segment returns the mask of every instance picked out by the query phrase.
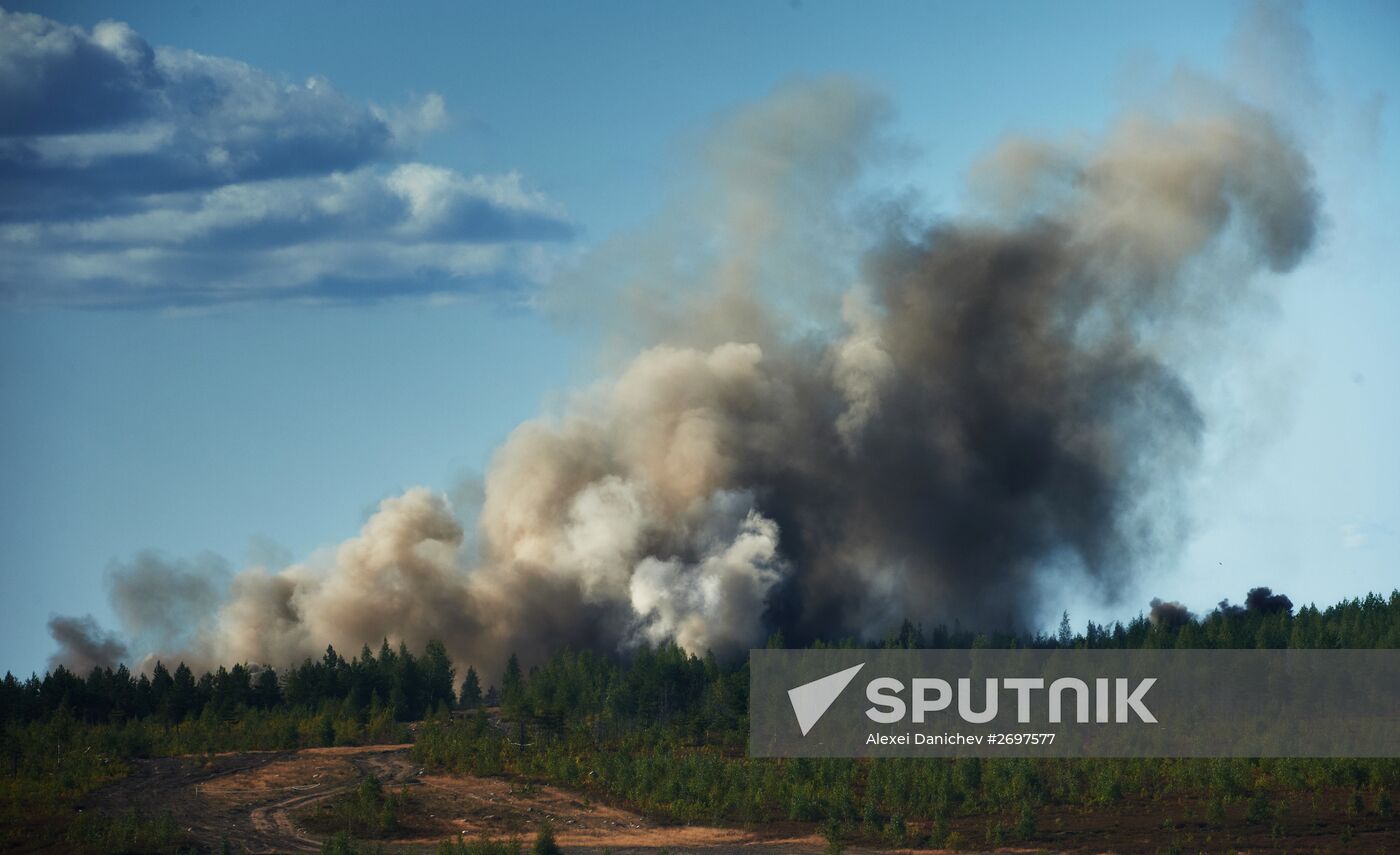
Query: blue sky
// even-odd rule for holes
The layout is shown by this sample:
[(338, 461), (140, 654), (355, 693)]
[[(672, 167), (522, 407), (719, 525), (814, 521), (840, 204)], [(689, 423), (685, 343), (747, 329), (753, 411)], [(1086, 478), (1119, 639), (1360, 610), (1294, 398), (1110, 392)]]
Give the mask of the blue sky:
[[(377, 500), (418, 483), (447, 491), (484, 467), (509, 430), (552, 398), (595, 377), (599, 333), (535, 301), (563, 260), (651, 218), (685, 179), (688, 153), (713, 118), (795, 77), (848, 73), (886, 96), (897, 112), (892, 131), (907, 151), (871, 181), (916, 192), (933, 214), (957, 211), (968, 165), (1007, 132), (1092, 133), (1179, 64), (1231, 79), (1233, 35), (1246, 8), (1230, 3), (964, 3), (477, 4), (267, 3), (206, 4), (48, 2), (6, 5), (91, 32), (104, 20), (125, 22), (100, 37), (121, 50), (156, 47), (187, 81), (149, 101), (136, 56), (122, 74), (76, 52), (73, 69), (111, 81), (104, 99), (87, 103), (60, 88), (42, 91), (14, 60), (0, 63), (6, 134), (77, 134), (0, 173), (0, 225), (37, 220), (44, 228), (6, 236), (0, 285), (0, 639), (15, 672), (41, 668), (52, 646), (44, 625), (52, 613), (89, 613), (111, 623), (103, 579), (108, 564), (152, 547), (179, 557), (211, 552), (237, 565), (274, 554), (297, 558), (353, 534)], [(1201, 382), (1211, 421), (1206, 466), (1190, 492), (1193, 533), (1179, 562), (1142, 579), (1129, 604), (1110, 609), (1070, 592), (1063, 603), (1078, 619), (1128, 617), (1155, 595), (1203, 609), (1259, 583), (1320, 603), (1400, 585), (1399, 339), (1400, 95), (1400, 9), (1390, 2), (1305, 6), (1314, 70), (1278, 69), (1278, 79), (1317, 83), (1318, 93), (1283, 92), (1326, 199), (1324, 235), (1312, 258), (1279, 282), (1256, 339)], [(138, 152), (118, 167), (84, 159), (80, 129), (106, 108), (168, 128), (169, 138), (113, 140)], [(256, 116), (220, 114), (192, 123), (207, 79), (245, 86)], [(210, 203), (176, 198), (156, 209), (133, 209), (131, 199), (195, 188), (241, 189)], [(182, 251), (166, 258), (133, 253), (132, 231), (170, 235)], [(207, 221), (209, 229), (186, 239), (179, 230)], [(240, 163), (235, 142), (261, 155)]]

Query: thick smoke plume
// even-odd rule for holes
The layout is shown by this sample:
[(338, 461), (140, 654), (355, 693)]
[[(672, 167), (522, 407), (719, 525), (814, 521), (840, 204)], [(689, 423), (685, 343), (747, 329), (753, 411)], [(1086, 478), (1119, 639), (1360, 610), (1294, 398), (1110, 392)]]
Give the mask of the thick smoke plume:
[(1182, 603), (1174, 601), (1164, 601), (1159, 598), (1153, 598), (1150, 603), (1149, 621), (1153, 626), (1171, 629), (1187, 624), (1194, 619), (1193, 613)]
[[(216, 604), (197, 583), (180, 582), (196, 627), (188, 639), (148, 648), (166, 657), (285, 664), (334, 645), (351, 650), (385, 636), (415, 644), (441, 637), (457, 660), (496, 666), (511, 649), (529, 658), (563, 644), (615, 650), (671, 638), (694, 652), (734, 653), (781, 629), (790, 643), (821, 636), (877, 636), (904, 617), (1020, 630), (1036, 625), (1047, 586), (1071, 580), (1113, 597), (1133, 570), (1171, 553), (1185, 528), (1176, 499), (1199, 453), (1204, 417), (1183, 372), (1201, 336), (1241, 302), (1255, 273), (1293, 268), (1313, 241), (1318, 209), (1307, 162), (1268, 116), (1222, 96), (1207, 105), (1126, 116), (1095, 145), (1008, 139), (974, 169), (975, 215), (924, 224), (895, 206), (847, 206), (864, 162), (881, 148), (885, 104), (845, 81), (790, 87), (729, 119), (704, 149), (705, 188), (651, 231), (601, 249), (579, 277), (593, 281), (616, 275), (609, 306), (626, 315), (636, 354), (562, 410), (517, 427), (490, 465), (471, 539), (444, 497), (420, 488), (384, 501), (357, 537), (304, 565), (243, 570)], [(180, 574), (149, 572), (119, 582), (127, 602), (161, 601)], [(143, 612), (142, 632), (161, 628)]]
[(1283, 594), (1274, 594), (1270, 587), (1259, 587), (1248, 590), (1245, 608), (1268, 615), (1283, 613), (1291, 613), (1293, 606), (1291, 599)]
[(1219, 601), (1217, 611), (1226, 615), (1236, 615), (1252, 612), (1267, 615), (1292, 612), (1293, 606), (1292, 599), (1283, 594), (1274, 594), (1271, 588), (1262, 586), (1250, 589), (1247, 593), (1245, 606), (1232, 605), (1227, 599)]
[(102, 629), (91, 615), (79, 617), (53, 616), (48, 622), (48, 630), (59, 648), (49, 657), (50, 668), (62, 665), (84, 677), (94, 668), (113, 668), (129, 658), (129, 649), (120, 639)]

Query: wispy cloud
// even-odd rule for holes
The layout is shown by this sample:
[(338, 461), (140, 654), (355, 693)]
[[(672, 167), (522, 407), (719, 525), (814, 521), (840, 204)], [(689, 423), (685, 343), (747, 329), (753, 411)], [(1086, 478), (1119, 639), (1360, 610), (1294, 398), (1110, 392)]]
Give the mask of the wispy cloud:
[(518, 284), (540, 266), (539, 255), (573, 231), (562, 205), (529, 187), (519, 174), (469, 176), (411, 160), (416, 141), (445, 122), (445, 105), (436, 94), (395, 108), (355, 103), (319, 77), (295, 84), (237, 61), (151, 45), (125, 24), (104, 21), (89, 32), (35, 15), (0, 12), (0, 302), (13, 305), (142, 306), (200, 306), (255, 300), (357, 301), (408, 295), (438, 295)]
[(1389, 537), (1394, 534), (1394, 530), (1383, 524), (1371, 521), (1352, 521), (1342, 524), (1339, 530), (1340, 542), (1343, 549), (1352, 550), (1370, 548), (1376, 540)]

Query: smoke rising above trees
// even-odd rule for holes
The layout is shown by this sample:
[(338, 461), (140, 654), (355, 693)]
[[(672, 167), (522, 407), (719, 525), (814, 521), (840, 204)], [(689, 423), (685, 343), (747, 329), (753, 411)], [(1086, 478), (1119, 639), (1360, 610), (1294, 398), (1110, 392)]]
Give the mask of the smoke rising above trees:
[[(677, 203), (647, 229), (600, 247), (575, 273), (620, 321), (634, 355), (557, 411), (519, 425), (491, 460), (478, 519), (460, 521), (445, 497), (422, 487), (385, 499), (357, 536), (306, 563), (234, 573), (215, 598), (176, 567), (117, 571), (122, 620), (137, 619), (148, 653), (198, 662), (294, 663), (332, 643), (345, 650), (384, 636), (416, 647), (438, 637), (456, 662), (493, 664), (515, 649), (529, 662), (562, 645), (616, 650), (672, 639), (691, 652), (737, 653), (777, 630), (792, 644), (831, 634), (877, 638), (905, 617), (1024, 630), (1036, 624), (1049, 580), (1072, 580), (1114, 598), (1138, 567), (1171, 557), (1186, 527), (1179, 494), (1199, 455), (1205, 420), (1184, 368), (1207, 355), (1191, 344), (1246, 302), (1261, 274), (1291, 270), (1314, 243), (1319, 204), (1307, 160), (1270, 116), (1221, 92), (1123, 116), (1095, 145), (1008, 138), (974, 167), (972, 213), (927, 222), (900, 206), (851, 205), (864, 164), (881, 153), (890, 105), (847, 79), (791, 84), (720, 122), (702, 152), (701, 186), (691, 204)], [(92, 634), (64, 632), (56, 662), (86, 656)], [(150, 616), (188, 613), (179, 635)]]

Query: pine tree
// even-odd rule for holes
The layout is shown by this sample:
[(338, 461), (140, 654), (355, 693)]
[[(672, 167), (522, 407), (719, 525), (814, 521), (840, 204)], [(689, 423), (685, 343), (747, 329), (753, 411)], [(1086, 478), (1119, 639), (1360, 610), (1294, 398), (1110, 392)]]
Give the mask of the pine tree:
[(258, 707), (264, 709), (271, 709), (281, 704), (282, 700), (281, 688), (275, 670), (270, 667), (264, 667), (259, 673), (253, 690), (254, 704)]
[(1074, 642), (1074, 636), (1068, 612), (1067, 610), (1062, 613), (1062, 618), (1058, 630), (1057, 639), (1059, 646), (1065, 648), (1072, 647)]
[(477, 673), (473, 667), (469, 667), (461, 692), (460, 701), (462, 706), (468, 708), (475, 708), (480, 706), (482, 701), (482, 691)]
[(522, 671), (516, 654), (512, 653), (508, 660), (502, 681), (501, 692), (501, 702), (503, 706), (514, 706), (519, 704), (522, 699), (524, 687)]
[(450, 707), (456, 703), (454, 688), (455, 670), (444, 646), (440, 641), (430, 640), (427, 644), (421, 664), (426, 685), (427, 696), (427, 709), (434, 709), (440, 704)]
[(168, 721), (175, 723), (182, 721), (186, 716), (197, 713), (198, 693), (193, 673), (182, 661), (174, 673), (172, 684), (168, 697), (168, 703), (166, 713)]

